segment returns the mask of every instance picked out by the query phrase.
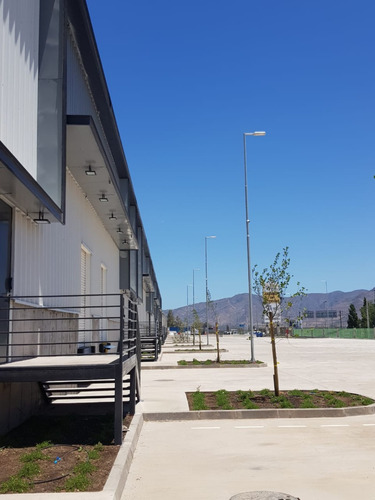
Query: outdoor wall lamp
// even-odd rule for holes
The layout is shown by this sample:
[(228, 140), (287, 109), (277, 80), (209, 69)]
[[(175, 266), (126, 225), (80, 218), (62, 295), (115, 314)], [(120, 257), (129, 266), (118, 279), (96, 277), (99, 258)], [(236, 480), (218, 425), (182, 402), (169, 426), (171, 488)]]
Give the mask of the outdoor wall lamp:
[(88, 176), (94, 176), (96, 175), (96, 171), (92, 170), (91, 165), (89, 165), (87, 170), (85, 170), (85, 174)]
[(104, 192), (99, 199), (100, 202), (108, 202), (108, 198), (104, 195)]
[(39, 217), (33, 219), (35, 223), (40, 224), (50, 224), (50, 220), (46, 218), (44, 218), (44, 214), (43, 211), (39, 211)]

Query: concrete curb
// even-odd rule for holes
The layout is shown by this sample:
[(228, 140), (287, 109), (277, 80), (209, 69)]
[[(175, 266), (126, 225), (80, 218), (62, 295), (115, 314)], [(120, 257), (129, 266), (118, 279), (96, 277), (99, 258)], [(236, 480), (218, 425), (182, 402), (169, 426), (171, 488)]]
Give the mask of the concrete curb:
[(125, 437), (104, 487), (102, 491), (98, 492), (50, 493), (39, 493), (5, 494), (1, 495), (1, 500), (21, 500), (54, 499), (58, 500), (63, 499), (86, 500), (120, 500), (123, 492), (138, 440), (143, 424), (144, 419), (142, 414), (135, 414), (133, 418)]
[(164, 365), (154, 366), (156, 365), (144, 366), (142, 364), (142, 370), (151, 370), (174, 369), (201, 369), (213, 368), (217, 369), (232, 368), (260, 368), (269, 366), (265, 363), (255, 363), (251, 364), (223, 364), (215, 365), (217, 364), (199, 365)]
[(334, 417), (343, 417), (363, 415), (370, 415), (375, 414), (375, 404), (367, 406), (338, 408), (329, 408), (321, 409), (317, 408), (309, 409), (269, 409), (247, 410), (210, 410), (196, 411), (153, 413), (154, 412), (143, 413), (143, 417), (144, 421), (165, 421), (196, 420), (246, 419), (295, 418), (311, 418)]
[(132, 421), (126, 434), (122, 445), (120, 449), (106, 483), (103, 489), (103, 493), (111, 493), (111, 499), (120, 500), (121, 496), (123, 492), (132, 461), (143, 424), (143, 414), (135, 414), (132, 419)]

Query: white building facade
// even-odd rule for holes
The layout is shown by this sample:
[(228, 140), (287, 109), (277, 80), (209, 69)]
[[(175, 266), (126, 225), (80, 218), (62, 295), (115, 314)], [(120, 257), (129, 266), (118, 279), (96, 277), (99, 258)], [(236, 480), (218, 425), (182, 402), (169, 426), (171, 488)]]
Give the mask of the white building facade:
[[(118, 294), (130, 299), (136, 304), (137, 322), (160, 334), (165, 327), (161, 311), (162, 303), (148, 245), (110, 100), (85, 0), (0, 0), (0, 368), (22, 358), (15, 332), (22, 311), (12, 312), (14, 304), (23, 304), (26, 311), (36, 306), (55, 311), (68, 306), (71, 295), (80, 296), (78, 307), (70, 306), (69, 314), (78, 320), (65, 336), (61, 336), (61, 354), (73, 355), (87, 346), (92, 354), (99, 353), (99, 344), (109, 340), (107, 329), (111, 321), (103, 312), (108, 305), (107, 294)], [(34, 382), (7, 380), (0, 370), (0, 400), (2, 408), (9, 408), (0, 417), (0, 433), (28, 417), (41, 403), (40, 387)], [(36, 342), (37, 347), (28, 347), (28, 359), (46, 349), (45, 342)], [(28, 333), (22, 337), (24, 343), (36, 329), (31, 320), (24, 318)], [(56, 329), (56, 323), (50, 323), (57, 314), (43, 312), (48, 318), (50, 331)], [(100, 298), (90, 305), (85, 297), (94, 294)]]

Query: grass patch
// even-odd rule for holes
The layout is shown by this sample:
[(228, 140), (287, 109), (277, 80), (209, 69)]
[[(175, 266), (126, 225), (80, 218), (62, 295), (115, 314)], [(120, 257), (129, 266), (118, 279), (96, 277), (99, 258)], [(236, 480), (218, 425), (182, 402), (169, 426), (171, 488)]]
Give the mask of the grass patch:
[(203, 393), (198, 390), (193, 394), (193, 407), (192, 409), (196, 411), (203, 410), (207, 410), (208, 408), (205, 404), (205, 397), (204, 393)]
[(70, 492), (83, 491), (87, 491), (90, 485), (90, 480), (87, 476), (86, 474), (79, 474), (69, 478), (65, 483), (65, 491)]
[(254, 396), (255, 398), (255, 394), (252, 390), (247, 391), (243, 391), (239, 390), (238, 392), (237, 390), (237, 397), (238, 399), (241, 403), (244, 409), (259, 409), (259, 407), (253, 400)]
[(30, 491), (31, 487), (30, 483), (24, 479), (17, 475), (13, 476), (12, 476), (6, 481), (0, 485), (0, 492), (1, 494), (12, 493), (25, 493), (29, 491)]
[[(53, 416), (39, 415), (30, 419), (0, 438), (0, 494), (32, 492), (37, 498), (38, 494), (71, 491), (101, 491), (107, 479), (119, 450), (119, 446), (113, 444), (113, 413), (106, 415), (57, 415)], [(129, 427), (132, 419), (131, 415), (126, 415), (124, 419), (125, 429)]]
[(216, 398), (217, 404), (220, 409), (228, 410), (233, 409), (233, 407), (230, 403), (229, 398), (229, 393), (225, 390), (219, 390), (214, 394), (216, 394)]
[(315, 408), (317, 407), (314, 403), (311, 397), (303, 397), (303, 401), (301, 402), (301, 406), (299, 407), (306, 409)]

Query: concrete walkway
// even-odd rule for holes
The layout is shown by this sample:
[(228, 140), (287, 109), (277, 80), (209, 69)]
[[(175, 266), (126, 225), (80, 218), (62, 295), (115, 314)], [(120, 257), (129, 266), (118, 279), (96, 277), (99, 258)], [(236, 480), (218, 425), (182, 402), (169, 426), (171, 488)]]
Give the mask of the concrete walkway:
[[(137, 412), (145, 418), (122, 496), (122, 500), (171, 500), (177, 499), (228, 500), (240, 492), (265, 491), (285, 492), (302, 500), (343, 500), (356, 498), (375, 499), (375, 450), (373, 445), (375, 434), (375, 415), (324, 418), (250, 419), (231, 418), (216, 420), (186, 420), (164, 421), (163, 413), (188, 411), (185, 391), (225, 389), (229, 390), (273, 388), (270, 338), (255, 338), (254, 345), (256, 358), (267, 363), (267, 367), (228, 368), (212, 369), (208, 368), (176, 369), (177, 359), (215, 359), (216, 353), (175, 353), (169, 343), (164, 346), (161, 358), (156, 362), (147, 364), (142, 372), (142, 401), (137, 407)], [(332, 389), (358, 393), (375, 398), (375, 342), (370, 340), (310, 339), (281, 339), (277, 345), (281, 389)], [(245, 336), (221, 337), (222, 359), (245, 359), (250, 357), (250, 342)], [(159, 413), (159, 421), (147, 421), (148, 413)]]

